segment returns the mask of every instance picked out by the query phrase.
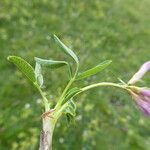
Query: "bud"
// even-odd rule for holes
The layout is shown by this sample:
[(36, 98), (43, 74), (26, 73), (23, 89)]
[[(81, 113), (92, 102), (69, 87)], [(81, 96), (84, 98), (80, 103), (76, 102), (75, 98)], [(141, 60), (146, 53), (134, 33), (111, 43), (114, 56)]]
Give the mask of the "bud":
[(150, 70), (150, 61), (148, 61), (144, 63), (138, 71), (139, 72), (135, 73), (133, 77), (129, 80), (128, 84), (134, 84), (140, 80), (141, 80), (141, 79), (145, 74), (147, 72)]

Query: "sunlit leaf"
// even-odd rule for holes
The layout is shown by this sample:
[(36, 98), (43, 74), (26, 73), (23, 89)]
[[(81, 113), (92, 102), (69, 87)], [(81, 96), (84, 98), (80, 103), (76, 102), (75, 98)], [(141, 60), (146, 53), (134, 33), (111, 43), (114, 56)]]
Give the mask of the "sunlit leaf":
[(44, 81), (43, 80), (42, 69), (40, 64), (38, 63), (36, 63), (35, 68), (35, 75), (37, 82), (41, 88), (41, 86), (42, 86)]
[(59, 61), (51, 60), (43, 59), (35, 57), (35, 61), (40, 64), (40, 65), (49, 67), (53, 69), (58, 68), (63, 66), (68, 65), (68, 63), (64, 61)]
[(52, 69), (56, 69), (61, 67), (66, 66), (68, 67), (68, 69), (70, 77), (72, 76), (72, 71), (70, 65), (67, 63), (69, 62), (63, 61), (49, 60), (36, 57), (35, 56), (35, 61), (42, 66), (48, 67)]
[(34, 83), (36, 82), (36, 80), (34, 70), (32, 66), (30, 64), (20, 57), (16, 56), (8, 56), (8, 58), (7, 58), (10, 62), (14, 63), (21, 72), (29, 79)]
[(78, 65), (79, 61), (78, 58), (74, 52), (63, 43), (61, 42), (59, 38), (55, 35), (54, 34), (54, 39), (56, 43), (60, 46), (65, 53), (73, 58)]
[(77, 80), (83, 79), (87, 77), (91, 76), (101, 71), (107, 67), (107, 66), (111, 64), (112, 61), (111, 60), (107, 60), (94, 67), (84, 72), (80, 73), (79, 73), (76, 79)]

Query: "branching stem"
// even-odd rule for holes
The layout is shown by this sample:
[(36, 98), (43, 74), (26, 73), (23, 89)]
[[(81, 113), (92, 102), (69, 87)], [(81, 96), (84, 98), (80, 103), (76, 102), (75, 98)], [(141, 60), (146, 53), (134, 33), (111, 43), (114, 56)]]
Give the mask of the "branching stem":
[(74, 75), (70, 81), (69, 81), (62, 94), (59, 99), (57, 105), (56, 103), (55, 109), (57, 109), (60, 105), (61, 107), (61, 105), (63, 101), (63, 99), (68, 90), (72, 84), (74, 82), (78, 72), (79, 65), (77, 63), (77, 65)]

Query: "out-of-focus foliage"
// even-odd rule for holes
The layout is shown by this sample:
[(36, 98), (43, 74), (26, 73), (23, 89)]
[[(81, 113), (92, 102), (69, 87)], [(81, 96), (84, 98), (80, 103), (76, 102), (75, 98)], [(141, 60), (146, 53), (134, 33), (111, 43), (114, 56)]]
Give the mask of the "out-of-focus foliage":
[[(86, 82), (82, 81), (86, 85), (92, 82), (101, 81), (112, 81), (117, 82), (117, 76), (127, 82), (142, 63), (150, 59), (150, 18), (149, 16), (150, 0), (96, 0), (92, 1), (88, 0), (77, 0), (73, 1), (69, 0), (1, 0), (0, 3), (0, 95), (0, 150), (34, 150), (38, 149), (38, 145), (41, 123), (41, 119), (42, 109), (40, 96), (33, 87), (15, 67), (6, 60), (8, 55), (18, 55), (24, 58), (33, 65), (35, 56), (49, 59), (54, 58), (64, 60), (69, 58), (59, 51), (54, 41), (50, 39), (50, 34), (55, 34), (59, 36), (62, 41), (79, 55), (81, 64), (80, 69), (85, 70), (107, 59), (112, 59), (114, 63), (104, 72), (90, 78), (87, 78)], [(58, 123), (56, 128), (53, 142), (55, 150), (101, 150), (150, 150), (150, 120), (141, 113), (134, 104), (133, 100), (123, 91), (113, 88), (97, 88), (75, 98), (77, 105), (77, 115), (75, 123), (68, 128), (67, 122), (65, 117)], [(52, 71), (45, 67), (44, 76), (46, 76), (45, 89), (47, 92), (49, 100), (55, 102), (63, 89), (63, 85), (67, 83), (69, 75), (65, 67), (61, 70)], [(141, 84), (150, 87), (150, 78), (148, 74)], [(80, 80), (76, 84), (81, 85)]]

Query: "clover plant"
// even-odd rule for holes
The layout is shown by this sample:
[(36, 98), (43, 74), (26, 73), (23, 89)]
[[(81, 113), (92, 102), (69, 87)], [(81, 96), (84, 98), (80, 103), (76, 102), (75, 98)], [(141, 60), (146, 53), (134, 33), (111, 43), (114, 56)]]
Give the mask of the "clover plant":
[[(55, 34), (53, 38), (56, 43), (64, 53), (66, 53), (70, 58), (71, 56), (73, 63), (74, 61), (74, 68), (69, 64), (71, 63), (63, 60), (56, 60), (40, 58), (34, 57), (35, 63), (35, 68), (34, 68), (27, 62), (22, 58), (18, 56), (8, 56), (8, 60), (16, 65), (16, 66), (33, 84), (37, 89), (41, 95), (43, 100), (43, 104), (45, 109), (45, 111), (42, 115), (42, 119), (43, 125), (41, 133), (40, 138), (39, 150), (52, 150), (52, 142), (53, 134), (56, 124), (59, 120), (59, 119), (64, 113), (67, 117), (69, 121), (70, 120), (73, 119), (76, 115), (76, 105), (74, 99), (75, 96), (93, 88), (103, 86), (111, 86), (120, 88), (126, 90), (130, 94), (131, 94), (133, 98), (140, 108), (145, 114), (150, 115), (150, 90), (147, 88), (138, 87), (134, 85), (132, 84), (134, 84), (141, 79), (146, 72), (149, 71), (150, 67), (150, 62), (145, 63), (129, 82), (130, 83), (124, 83), (121, 79), (119, 83), (103, 82), (91, 84), (84, 87), (72, 87), (74, 82), (81, 80), (82, 80), (95, 74), (102, 71), (111, 64), (112, 60), (107, 60), (103, 62), (101, 62), (97, 65), (94, 67), (82, 72), (78, 72), (79, 68), (79, 60), (76, 54), (62, 42), (60, 40)], [(43, 78), (42, 71), (43, 67), (49, 67), (50, 69), (54, 69), (64, 67), (65, 65), (68, 69), (67, 75), (68, 73), (70, 78), (70, 79), (59, 98), (58, 97), (57, 102), (55, 106), (51, 105), (52, 102), (49, 100), (47, 98), (43, 91)]]

